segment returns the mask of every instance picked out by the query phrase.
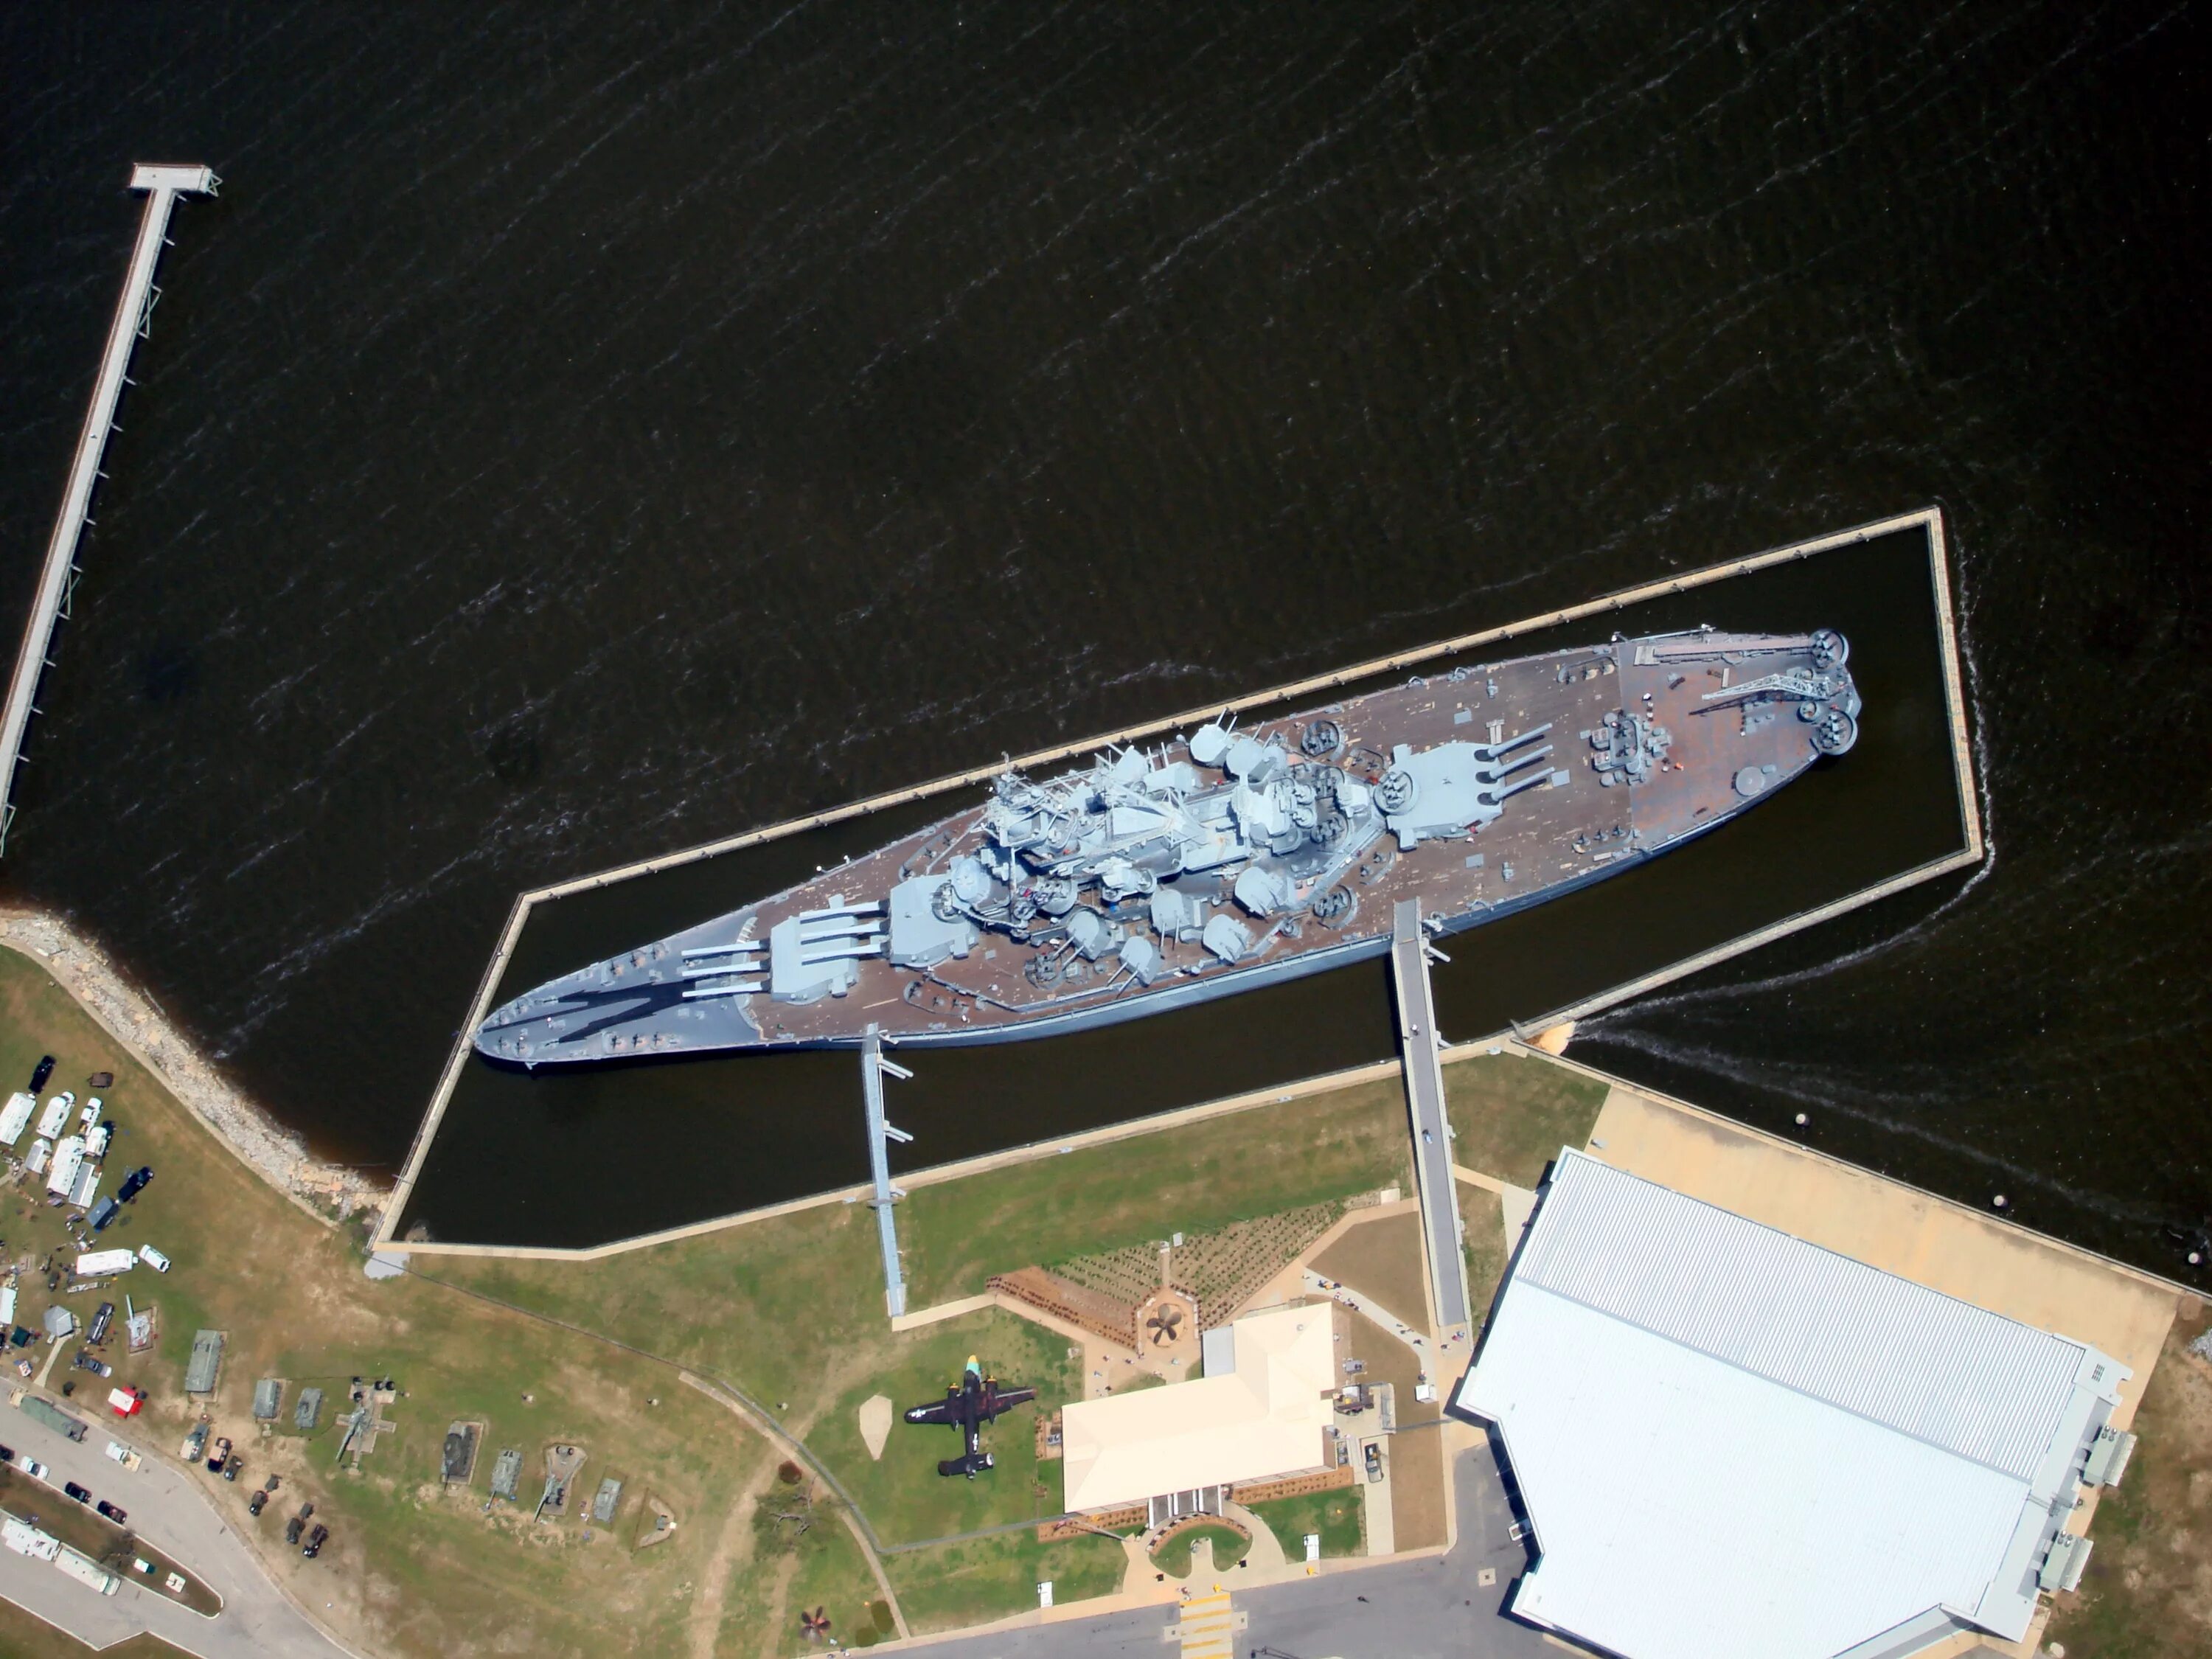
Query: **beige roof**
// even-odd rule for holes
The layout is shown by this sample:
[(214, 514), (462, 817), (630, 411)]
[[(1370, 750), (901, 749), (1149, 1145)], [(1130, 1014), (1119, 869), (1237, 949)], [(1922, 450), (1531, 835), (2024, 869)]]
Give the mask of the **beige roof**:
[(1066, 1407), (1064, 1413), (1065, 1506), (1071, 1511), (1097, 1510), (1200, 1486), (1267, 1478), (1317, 1467), (1327, 1459), (1324, 1435), (1331, 1419), (1334, 1363), (1330, 1309), (1326, 1304), (1280, 1310), (1237, 1321), (1232, 1327), (1236, 1359), (1233, 1373)]

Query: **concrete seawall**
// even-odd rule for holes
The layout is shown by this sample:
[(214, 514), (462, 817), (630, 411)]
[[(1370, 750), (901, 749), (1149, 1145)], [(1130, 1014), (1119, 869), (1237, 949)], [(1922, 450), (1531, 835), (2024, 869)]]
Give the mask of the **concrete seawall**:
[[(1049, 766), (1103, 747), (1156, 738), (1231, 710), (1274, 705), (1589, 617), (1608, 615), (1636, 603), (1704, 587), (1735, 576), (1917, 528), (1927, 536), (1936, 599), (1942, 677), (1964, 845), (1959, 850), (1834, 902), (1781, 921), (1529, 1023), (1531, 1029), (1586, 1014), (1981, 860), (1984, 846), (1940, 508), (1933, 507), (1619, 592), (1573, 606), (1257, 692), (1249, 696), (1016, 757), (1011, 764), (1025, 769)], [(1006, 763), (996, 763), (823, 811), (517, 896), (385, 1212), (379, 1243), (392, 1244), (413, 1188), (471, 1054), (470, 1036), (490, 1007), (501, 975), (536, 904), (988, 781)], [(811, 1200), (799, 1200), (757, 1213), (785, 1213)], [(918, 1172), (899, 1176), (909, 1188), (926, 1177)], [(710, 1230), (726, 1223), (712, 1222), (676, 1233)], [(547, 1256), (593, 1254), (548, 1249)]]

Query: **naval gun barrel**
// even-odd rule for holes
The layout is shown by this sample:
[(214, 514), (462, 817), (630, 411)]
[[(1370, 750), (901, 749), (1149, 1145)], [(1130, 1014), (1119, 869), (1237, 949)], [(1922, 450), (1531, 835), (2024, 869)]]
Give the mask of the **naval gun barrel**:
[(1552, 729), (1553, 722), (1547, 721), (1496, 744), (1484, 746), (1492, 757), (1499, 757), (1547, 732)]

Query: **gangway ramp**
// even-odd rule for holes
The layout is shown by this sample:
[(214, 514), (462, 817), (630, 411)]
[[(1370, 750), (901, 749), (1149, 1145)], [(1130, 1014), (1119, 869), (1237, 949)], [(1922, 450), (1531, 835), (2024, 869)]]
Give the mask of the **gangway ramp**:
[(1466, 1275), (1441, 1060), (1429, 968), (1431, 950), (1424, 931), (1418, 901), (1407, 899), (1395, 905), (1390, 957), (1403, 1070), (1413, 1130), (1415, 1174), (1439, 1335), (1466, 1337), (1472, 1323), (1471, 1297)]

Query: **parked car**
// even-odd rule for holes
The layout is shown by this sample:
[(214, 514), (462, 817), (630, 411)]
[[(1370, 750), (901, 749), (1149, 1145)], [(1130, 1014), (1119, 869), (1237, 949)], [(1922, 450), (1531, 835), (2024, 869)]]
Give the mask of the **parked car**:
[(73, 1367), (92, 1372), (104, 1378), (112, 1376), (112, 1366), (93, 1355), (88, 1350), (80, 1350), (72, 1361)]
[(92, 1346), (99, 1346), (104, 1342), (112, 1327), (114, 1308), (112, 1303), (102, 1302), (97, 1308), (88, 1328), (87, 1340)]
[(125, 1524), (127, 1520), (127, 1511), (109, 1501), (101, 1500), (95, 1506), (97, 1512), (118, 1526)]
[(82, 1504), (89, 1504), (92, 1501), (92, 1495), (88, 1489), (76, 1481), (64, 1482), (63, 1489), (66, 1496)]
[(14, 1464), (15, 1455), (13, 1449), (0, 1443), (0, 1464)]
[(119, 1213), (120, 1206), (112, 1196), (101, 1198), (89, 1212), (88, 1218), (92, 1230), (94, 1233), (103, 1231)]
[(48, 1054), (43, 1056), (37, 1064), (31, 1077), (27, 1091), (34, 1095), (43, 1088), (50, 1078), (56, 1064), (55, 1056)]
[(329, 1535), (329, 1528), (325, 1525), (318, 1523), (308, 1535), (307, 1542), (302, 1551), (303, 1557), (313, 1559), (318, 1556)]
[(169, 1271), (172, 1264), (165, 1254), (149, 1244), (143, 1244), (139, 1247), (138, 1255), (141, 1261), (158, 1272), (165, 1273)]
[(270, 1494), (266, 1490), (256, 1490), (251, 1496), (249, 1501), (249, 1514), (256, 1517), (263, 1511)]
[(225, 1480), (234, 1482), (242, 1468), (242, 1459), (234, 1454), (225, 1457), (220, 1472)]
[(42, 1480), (46, 1480), (51, 1472), (47, 1467), (34, 1458), (25, 1457), (20, 1465), (22, 1473), (30, 1478)]
[(1380, 1482), (1383, 1478), (1383, 1462), (1379, 1443), (1370, 1441), (1364, 1449), (1364, 1459), (1367, 1478), (1370, 1482)]
[(149, 1166), (143, 1166), (126, 1176), (115, 1194), (119, 1202), (130, 1202), (153, 1178), (154, 1172)]
[(213, 1454), (206, 1459), (206, 1467), (210, 1472), (220, 1472), (231, 1453), (233, 1447), (233, 1441), (228, 1437), (216, 1437)]
[(199, 1460), (204, 1449), (211, 1430), (207, 1423), (203, 1422), (195, 1425), (188, 1434), (182, 1448), (181, 1455), (187, 1462)]
[(301, 1516), (295, 1516), (288, 1522), (285, 1531), (285, 1541), (288, 1546), (298, 1544), (306, 1522)]

